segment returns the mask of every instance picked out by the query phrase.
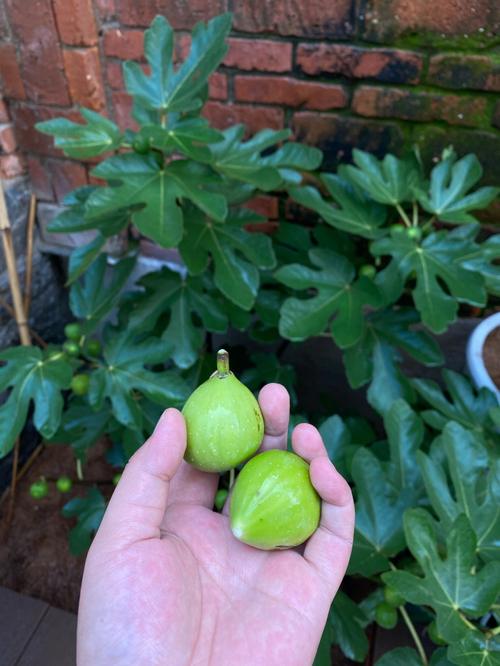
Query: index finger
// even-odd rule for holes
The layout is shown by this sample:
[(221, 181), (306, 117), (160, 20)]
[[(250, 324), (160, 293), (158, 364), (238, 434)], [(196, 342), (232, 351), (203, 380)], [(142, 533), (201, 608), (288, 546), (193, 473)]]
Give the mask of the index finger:
[(271, 383), (264, 386), (259, 393), (258, 401), (264, 418), (265, 430), (264, 437), (259, 452), (261, 452), (271, 449), (285, 449), (287, 442), (290, 405), (290, 400), (289, 395), (285, 387), (277, 383)]

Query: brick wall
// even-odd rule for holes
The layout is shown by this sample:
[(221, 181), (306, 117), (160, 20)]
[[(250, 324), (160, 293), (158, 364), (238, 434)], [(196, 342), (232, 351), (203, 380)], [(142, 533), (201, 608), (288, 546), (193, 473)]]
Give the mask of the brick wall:
[(62, 158), (48, 137), (39, 134), (32, 128), (36, 121), (62, 115), (74, 119), (79, 103), (107, 114), (123, 126), (129, 123), (130, 101), (123, 88), (121, 64), (124, 59), (142, 60), (143, 30), (157, 13), (163, 13), (180, 33), (176, 51), (180, 57), (188, 48), (187, 30), (199, 21), (231, 8), (234, 13), (234, 28), (224, 66), (212, 77), (206, 114), (220, 128), (239, 121), (246, 122), (252, 132), (262, 127), (291, 127), (297, 139), (320, 146), (325, 152), (327, 169), (349, 156), (354, 145), (383, 155), (416, 141), (428, 157), (452, 141), (460, 152), (474, 150), (485, 165), (487, 183), (500, 181), (500, 53), (500, 2), (491, 0), (242, 0), (0, 0), (0, 74), (3, 98), (0, 108), (0, 176), (10, 179), (28, 169), (38, 198), (47, 201), (59, 201), (70, 189), (89, 181), (89, 165)]

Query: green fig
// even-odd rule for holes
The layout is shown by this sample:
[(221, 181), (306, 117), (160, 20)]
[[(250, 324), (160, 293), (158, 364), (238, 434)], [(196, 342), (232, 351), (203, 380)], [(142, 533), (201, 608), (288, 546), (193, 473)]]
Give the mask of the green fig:
[(217, 357), (217, 369), (208, 380), (201, 385), (191, 394), (182, 411), (186, 422), (187, 432), (187, 446), (184, 458), (196, 468), (206, 471), (220, 473), (231, 469), (243, 462), (256, 452), (262, 442), (264, 431), (264, 420), (257, 401), (249, 389), (237, 379), (229, 369), (229, 354), (224, 350), (219, 350)]
[(309, 466), (302, 458), (291, 452), (274, 449), (259, 454), (245, 464), (234, 485), (230, 505), (230, 515), (231, 529), (235, 537), (246, 544), (265, 550), (294, 547), (306, 541), (318, 527), (321, 508), (320, 499), (310, 480), (309, 473)]

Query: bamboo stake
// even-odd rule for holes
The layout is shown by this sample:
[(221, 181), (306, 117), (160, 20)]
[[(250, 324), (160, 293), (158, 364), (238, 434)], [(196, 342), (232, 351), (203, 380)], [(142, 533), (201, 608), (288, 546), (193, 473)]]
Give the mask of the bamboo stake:
[[(45, 445), (42, 443), (37, 446), (32, 453), (26, 462), (17, 475), (17, 481), (20, 481), (22, 479), (32, 466), (36, 459), (43, 450)], [(0, 508), (11, 492), (11, 487), (8, 487), (0, 498)]]
[[(48, 345), (46, 341), (33, 329), (31, 327), (27, 327), (32, 337), (41, 347), (46, 348)], [(0, 295), (0, 306), (3, 307), (12, 318), (15, 319), (15, 314), (13, 309), (11, 305)]]
[(12, 233), (7, 211), (3, 189), (0, 181), (0, 230), (2, 237), (3, 246), (14, 308), (15, 318), (18, 328), (22, 345), (30, 345), (31, 343), (23, 303), (17, 270), (15, 256), (15, 252), (12, 237)]
[[(2, 238), (4, 252), (14, 308), (15, 319), (18, 327), (20, 339), (22, 345), (30, 345), (31, 341), (20, 287), (11, 228), (2, 184), (0, 180), (0, 230)], [(5, 529), (6, 533), (9, 528), (13, 513), (17, 478), (17, 469), (19, 453), (20, 439), (19, 437), (15, 441), (13, 456), (11, 488), (10, 498)]]
[(32, 192), (30, 200), (30, 206), (27, 230), (26, 243), (26, 261), (25, 276), (24, 299), (24, 309), (27, 320), (29, 318), (29, 314), (31, 302), (32, 269), (33, 259), (33, 249), (34, 231), (36, 215), (36, 197)]

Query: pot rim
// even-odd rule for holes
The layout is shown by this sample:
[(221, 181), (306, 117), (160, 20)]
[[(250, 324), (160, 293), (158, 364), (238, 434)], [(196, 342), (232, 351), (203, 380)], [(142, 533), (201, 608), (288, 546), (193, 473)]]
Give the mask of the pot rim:
[(485, 387), (491, 390), (496, 396), (500, 405), (500, 391), (493, 381), (483, 361), (483, 351), (485, 340), (492, 331), (500, 327), (500, 311), (483, 320), (479, 325), (475, 327), (468, 339), (466, 351), (466, 359), (468, 371), (474, 383), (478, 389)]

